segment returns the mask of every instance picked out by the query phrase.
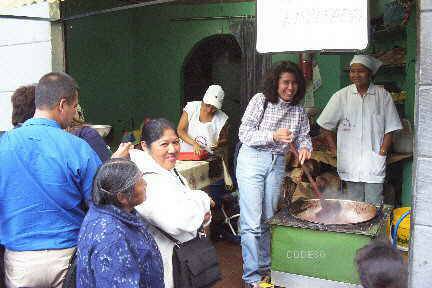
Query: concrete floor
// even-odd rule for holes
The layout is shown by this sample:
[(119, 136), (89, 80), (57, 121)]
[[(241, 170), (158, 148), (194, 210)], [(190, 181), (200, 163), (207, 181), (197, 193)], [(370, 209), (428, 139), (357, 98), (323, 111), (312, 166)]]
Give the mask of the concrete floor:
[(242, 288), (242, 263), (241, 248), (239, 244), (234, 244), (224, 240), (220, 240), (220, 241), (213, 242), (217, 250), (222, 276), (222, 280), (217, 283), (214, 288)]

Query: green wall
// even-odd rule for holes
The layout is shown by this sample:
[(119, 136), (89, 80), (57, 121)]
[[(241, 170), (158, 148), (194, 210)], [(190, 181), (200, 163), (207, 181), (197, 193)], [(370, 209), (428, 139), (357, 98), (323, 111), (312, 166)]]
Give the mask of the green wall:
[[(103, 15), (68, 21), (66, 26), (67, 44), (67, 69), (81, 84), (81, 102), (85, 108), (89, 120), (95, 123), (108, 123), (114, 126), (117, 141), (122, 130), (137, 128), (144, 116), (157, 117), (165, 117), (176, 123), (181, 112), (182, 82), (182, 66), (187, 56), (196, 43), (210, 36), (229, 33), (229, 20), (188, 21), (173, 21), (172, 19), (185, 17), (250, 15), (255, 13), (255, 3), (245, 2), (244, 3), (200, 5), (163, 5), (144, 7)], [(104, 1), (71, 1), (65, 3), (64, 9), (65, 17), (109, 7)]]
[[(182, 93), (182, 66), (188, 54), (196, 43), (212, 35), (229, 33), (229, 20), (189, 21), (171, 21), (176, 18), (200, 16), (241, 15), (256, 13), (254, 3), (246, 2), (221, 5), (163, 5), (138, 8), (105, 15), (94, 16), (68, 21), (66, 27), (67, 71), (77, 79), (81, 87), (81, 101), (87, 113), (87, 117), (91, 122), (111, 124), (115, 127), (117, 140), (121, 131), (138, 127), (144, 116), (157, 117), (165, 117), (176, 123), (179, 117)], [(84, 1), (65, 1), (64, 11), (65, 17), (106, 7), (102, 1), (95, 1), (91, 4)]]
[[(66, 44), (67, 70), (78, 82), (80, 86), (80, 102), (85, 110), (87, 120), (93, 123), (113, 125), (117, 138), (121, 130), (130, 128), (133, 117), (138, 117), (142, 104), (136, 102), (139, 96), (135, 88), (137, 84), (135, 56), (136, 41), (133, 40), (135, 26), (132, 20), (133, 11), (127, 11), (113, 15), (94, 16), (66, 22)], [(83, 12), (82, 7), (78, 5), (77, 12), (72, 14), (77, 14)], [(67, 11), (75, 11), (68, 6)], [(79, 2), (71, 1), (69, 3), (77, 4)]]

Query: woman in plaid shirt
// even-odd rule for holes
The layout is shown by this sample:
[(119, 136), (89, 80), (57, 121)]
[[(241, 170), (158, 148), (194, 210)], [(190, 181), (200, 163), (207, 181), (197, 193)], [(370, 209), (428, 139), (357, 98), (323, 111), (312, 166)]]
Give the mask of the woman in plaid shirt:
[(290, 143), (293, 142), (298, 150), (301, 163), (310, 158), (312, 149), (311, 140), (309, 134), (309, 125), (308, 118), (303, 108), (299, 103), (305, 95), (305, 80), (297, 65), (291, 62), (280, 62), (265, 76), (263, 93), (259, 93), (253, 96), (249, 103), (243, 116), (239, 132), (239, 138), (243, 145), (239, 152), (236, 171), (240, 194), (240, 210), (241, 240), (243, 259), (243, 279), (249, 287), (258, 287), (258, 283), (270, 273), (270, 235), (269, 226), (264, 222), (273, 216), (276, 210), (279, 198), (281, 185), (285, 174), (285, 154), (289, 151)]

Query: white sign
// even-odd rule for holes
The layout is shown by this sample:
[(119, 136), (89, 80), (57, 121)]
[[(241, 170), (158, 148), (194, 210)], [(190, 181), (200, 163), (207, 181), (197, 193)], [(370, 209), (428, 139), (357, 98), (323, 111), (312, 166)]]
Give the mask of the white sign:
[(261, 53), (275, 52), (300, 51), (343, 50), (349, 51), (356, 50), (362, 50), (366, 48), (368, 44), (368, 0), (257, 0), (257, 51)]

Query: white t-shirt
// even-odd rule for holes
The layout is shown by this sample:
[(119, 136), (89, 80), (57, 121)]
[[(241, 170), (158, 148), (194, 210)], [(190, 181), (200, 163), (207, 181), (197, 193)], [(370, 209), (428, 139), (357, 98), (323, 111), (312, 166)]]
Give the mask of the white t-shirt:
[(359, 94), (355, 85), (348, 86), (340, 90), (334, 94), (319, 117), (317, 123), (322, 127), (328, 130), (333, 130), (337, 127), (337, 166), (338, 172), (342, 180), (355, 182), (378, 183), (383, 183), (385, 176), (385, 165), (386, 157), (379, 155), (380, 148), (385, 134), (402, 128), (400, 120), (393, 101), (390, 95), (384, 88), (376, 86), (371, 83), (366, 94), (363, 97)]
[[(183, 111), (187, 112), (188, 118), (188, 122), (187, 135), (194, 140), (204, 148), (209, 150), (211, 146), (217, 144), (219, 137), (219, 135), (227, 120), (228, 116), (221, 110), (217, 110), (213, 117), (211, 122), (204, 123), (200, 122), (199, 118), (200, 114), (200, 110), (202, 101), (194, 101), (188, 102)], [(181, 152), (193, 152), (193, 146), (181, 140)]]

